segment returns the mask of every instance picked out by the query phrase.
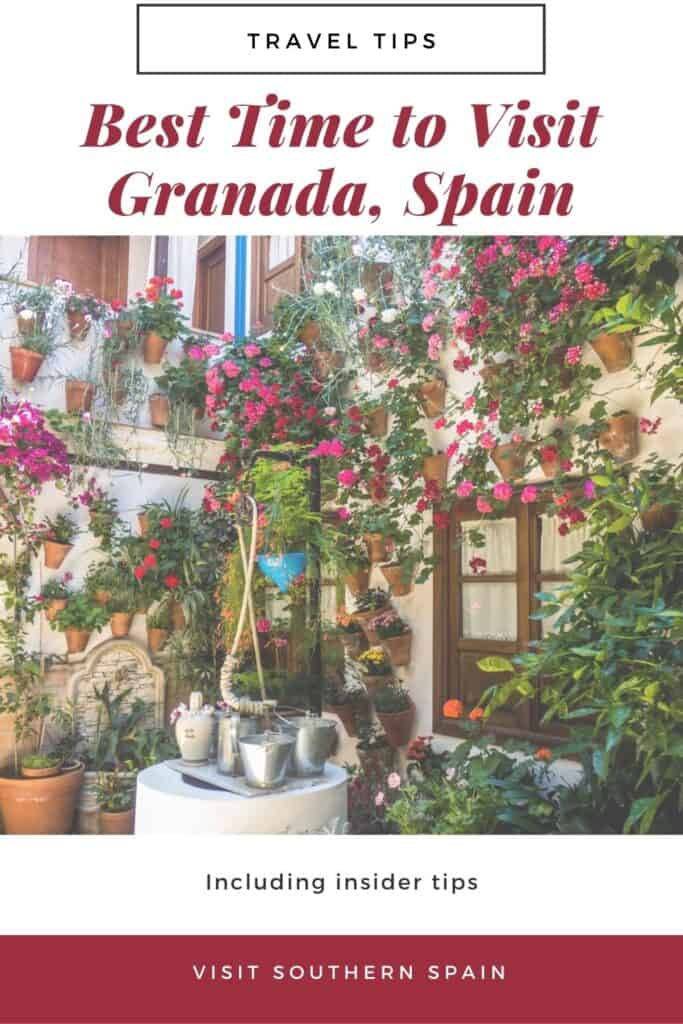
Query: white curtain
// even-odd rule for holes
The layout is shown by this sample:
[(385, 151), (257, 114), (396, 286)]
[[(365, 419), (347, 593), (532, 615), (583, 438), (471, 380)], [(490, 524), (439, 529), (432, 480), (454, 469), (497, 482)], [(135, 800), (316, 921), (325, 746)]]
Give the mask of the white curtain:
[(184, 312), (191, 318), (194, 302), (198, 241), (198, 236), (170, 236), (168, 246), (168, 274), (174, 281), (174, 286), (183, 291)]
[(558, 531), (559, 519), (543, 515), (541, 519), (541, 573), (569, 573), (572, 569), (572, 565), (565, 564), (565, 560), (577, 553), (581, 548), (588, 538), (588, 531), (585, 526), (575, 527), (564, 537)]
[(516, 521), (510, 517), (477, 525), (477, 530), (483, 533), (485, 539), (484, 548), (477, 548), (469, 543), (467, 533), (464, 538), (462, 548), (462, 573), (469, 576), (472, 572), (470, 561), (474, 558), (486, 559), (486, 569), (487, 573), (506, 574), (515, 574), (517, 567), (516, 531)]
[(517, 637), (517, 582), (503, 583), (465, 583), (462, 588), (462, 608), (463, 620), (462, 627), (463, 639), (487, 639), (501, 641), (515, 641)]

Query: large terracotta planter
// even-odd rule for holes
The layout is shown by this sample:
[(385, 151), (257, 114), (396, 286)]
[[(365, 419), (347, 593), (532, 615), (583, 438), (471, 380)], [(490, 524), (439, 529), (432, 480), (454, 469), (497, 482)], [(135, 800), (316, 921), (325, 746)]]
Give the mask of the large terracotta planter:
[(99, 814), (99, 833), (106, 835), (131, 835), (134, 831), (134, 809), (130, 807), (129, 811), (109, 812), (100, 809)]
[(91, 321), (83, 312), (71, 311), (66, 314), (70, 337), (73, 340), (79, 340), (84, 338), (90, 329)]
[(20, 346), (10, 346), (11, 369), (13, 380), (19, 383), (29, 383), (34, 380), (44, 360), (43, 355)]
[(309, 321), (303, 325), (299, 332), (298, 337), (301, 342), (309, 348), (313, 348), (320, 340), (321, 334), (319, 324), (313, 321)]
[(371, 436), (376, 438), (383, 437), (388, 432), (388, 411), (383, 407), (379, 407), (366, 417), (366, 421), (368, 432)]
[(607, 430), (600, 434), (599, 439), (600, 446), (611, 454), (618, 461), (627, 461), (635, 457), (638, 452), (638, 419), (631, 413), (625, 412), (609, 417)]
[(649, 531), (669, 531), (674, 527), (678, 519), (679, 511), (675, 504), (655, 503), (641, 514), (641, 520), (645, 529)]
[(382, 533), (367, 533), (362, 536), (367, 546), (369, 562), (374, 563), (384, 561), (387, 556), (387, 549)]
[(369, 570), (360, 568), (346, 575), (345, 580), (346, 585), (353, 595), (357, 595), (367, 591), (369, 584)]
[(420, 403), (427, 418), (434, 418), (442, 413), (445, 407), (446, 386), (445, 381), (439, 378), (435, 378), (419, 386), (419, 391)]
[(46, 618), (49, 622), (54, 621), (59, 612), (65, 608), (68, 602), (66, 598), (61, 599), (52, 599), (46, 604), (44, 608)]
[(159, 365), (162, 360), (169, 342), (154, 331), (150, 331), (145, 336), (143, 340), (143, 360), (146, 365)]
[(70, 628), (65, 631), (65, 636), (68, 654), (76, 654), (81, 653), (86, 650), (92, 631)]
[(78, 794), (83, 780), (84, 766), (80, 766), (43, 779), (30, 779), (0, 778), (0, 807), (5, 831), (9, 834), (66, 834), (72, 827)]
[(30, 768), (22, 764), (20, 771), (22, 778), (29, 779), (38, 779), (54, 777), (60, 773), (61, 767), (61, 763), (56, 763), (50, 767), (36, 768)]
[(72, 545), (59, 543), (55, 541), (47, 540), (43, 541), (44, 559), (45, 568), (54, 569), (59, 569), (72, 548)]
[(150, 420), (153, 426), (159, 428), (163, 428), (167, 426), (170, 418), (170, 404), (167, 396), (160, 394), (152, 394), (149, 399)]
[(504, 481), (509, 481), (523, 476), (527, 452), (523, 445), (511, 442), (497, 446), (491, 450), (490, 456)]
[(147, 637), (149, 649), (153, 653), (158, 653), (164, 645), (169, 635), (169, 630), (152, 627), (147, 627)]
[(448, 458), (443, 452), (425, 457), (423, 461), (422, 474), (425, 480), (436, 482), (441, 489), (445, 486), (448, 472)]
[(602, 333), (590, 341), (591, 346), (599, 357), (608, 373), (618, 372), (627, 368), (632, 363), (633, 341), (633, 335), (629, 333)]
[(110, 625), (111, 632), (113, 637), (120, 638), (128, 636), (132, 622), (134, 617), (134, 613), (120, 612), (116, 612), (111, 614)]
[(86, 412), (91, 410), (95, 389), (93, 385), (85, 381), (79, 380), (67, 380), (65, 386), (65, 390), (66, 412), (71, 413)]
[(347, 703), (338, 705), (326, 705), (324, 710), (337, 716), (340, 720), (347, 734), (350, 738), (354, 738), (357, 734), (353, 703)]
[(412, 580), (404, 581), (402, 567), (399, 565), (385, 564), (387, 565), (380, 565), (380, 570), (390, 587), (392, 595), (397, 596), (404, 596), (410, 593), (412, 589)]
[(387, 653), (394, 667), (407, 666), (410, 662), (411, 658), (412, 632), (409, 630), (404, 633), (397, 636), (381, 638), (380, 642), (384, 649)]
[(415, 706), (411, 703), (411, 707), (403, 711), (394, 713), (387, 713), (377, 712), (377, 716), (387, 737), (388, 742), (392, 748), (397, 749), (408, 744), (412, 736), (413, 725), (415, 716)]

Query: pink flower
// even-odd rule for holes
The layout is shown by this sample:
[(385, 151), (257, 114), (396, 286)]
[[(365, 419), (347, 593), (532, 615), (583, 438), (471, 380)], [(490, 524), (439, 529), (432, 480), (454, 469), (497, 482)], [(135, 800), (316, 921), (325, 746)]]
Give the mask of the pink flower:
[(479, 445), (486, 450), (490, 450), (496, 447), (496, 440), (492, 433), (486, 430), (479, 438)]
[(189, 358), (197, 361), (201, 361), (205, 358), (204, 349), (198, 346), (193, 346), (188, 349), (187, 354)]
[(430, 332), (435, 322), (435, 316), (429, 312), (423, 319), (422, 324), (422, 328), (425, 333)]
[(468, 480), (462, 480), (456, 488), (456, 493), (459, 498), (468, 498), (474, 489), (474, 485), (472, 481)]
[(587, 500), (594, 500), (596, 496), (596, 489), (592, 479), (588, 478), (584, 483), (584, 494)]
[(475, 404), (475, 395), (470, 395), (465, 398), (463, 404), (463, 408), (467, 411), (471, 410)]
[(359, 473), (350, 469), (344, 469), (339, 472), (337, 476), (338, 482), (343, 486), (347, 488), (353, 487), (356, 484), (360, 477)]
[(640, 432), (646, 435), (653, 435), (657, 433), (661, 425), (662, 421), (661, 417), (659, 417), (653, 421), (645, 417), (642, 417), (639, 422), (639, 426)]
[(575, 365), (580, 363), (582, 355), (582, 347), (577, 345), (578, 346), (570, 346), (565, 353), (565, 363), (568, 365)]
[(272, 623), (269, 619), (265, 618), (261, 618), (256, 621), (256, 628), (258, 633), (263, 634), (270, 632)]
[(349, 519), (351, 514), (347, 507), (342, 506), (337, 509), (337, 514), (340, 519), (345, 521)]
[(487, 560), (478, 556), (473, 556), (469, 562), (469, 567), (474, 575), (485, 575), (487, 564)]
[(476, 507), (478, 512), (484, 515), (489, 513), (492, 511), (492, 507), (489, 502), (480, 496), (476, 500)]
[(578, 264), (574, 271), (574, 275), (577, 281), (582, 284), (587, 284), (591, 282), (593, 275), (593, 268), (590, 263), (583, 262)]
[(388, 388), (393, 390), (393, 389), (397, 388), (399, 384), (399, 380), (397, 378), (393, 378), (388, 381), (387, 386)]
[(503, 502), (507, 502), (511, 499), (513, 492), (512, 486), (506, 482), (498, 482), (493, 489), (493, 495), (495, 499)]
[(533, 407), (533, 411), (536, 416), (541, 416), (544, 412), (544, 407), (543, 402), (540, 401), (535, 403)]
[(428, 339), (428, 358), (433, 361), (437, 361), (443, 345), (443, 338), (437, 333), (432, 333)]
[(528, 504), (535, 502), (537, 498), (537, 488), (532, 485), (528, 485), (523, 488), (520, 497), (521, 503)]
[(240, 368), (233, 360), (227, 360), (222, 363), (222, 369), (224, 373), (227, 377), (232, 378), (239, 376), (240, 372)]
[(261, 349), (259, 346), (252, 343), (250, 343), (244, 346), (244, 351), (245, 355), (249, 358), (255, 358), (261, 354)]

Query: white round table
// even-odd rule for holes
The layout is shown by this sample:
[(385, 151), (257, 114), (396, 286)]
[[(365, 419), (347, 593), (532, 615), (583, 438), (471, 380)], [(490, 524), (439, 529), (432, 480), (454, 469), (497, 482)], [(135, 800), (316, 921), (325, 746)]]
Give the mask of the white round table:
[(186, 782), (181, 774), (162, 763), (144, 770), (138, 775), (135, 817), (135, 834), (147, 835), (156, 834), (261, 834), (343, 832), (347, 821), (347, 788), (348, 776), (346, 770), (328, 762), (319, 785), (312, 788), (281, 792), (277, 790), (247, 798), (226, 791), (202, 788)]

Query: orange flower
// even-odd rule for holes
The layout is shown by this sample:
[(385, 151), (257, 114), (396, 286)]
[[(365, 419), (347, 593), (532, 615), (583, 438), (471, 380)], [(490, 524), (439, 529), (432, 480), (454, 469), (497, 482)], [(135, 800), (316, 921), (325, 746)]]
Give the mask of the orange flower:
[(444, 703), (442, 710), (444, 717), (455, 719), (461, 718), (463, 714), (464, 708), (462, 701), (455, 699), (450, 699)]
[(484, 709), (481, 707), (475, 707), (469, 712), (468, 718), (472, 721), (476, 721), (481, 720), (484, 716)]
[(547, 747), (540, 747), (535, 752), (534, 756), (537, 760), (549, 762), (552, 758), (552, 751)]

